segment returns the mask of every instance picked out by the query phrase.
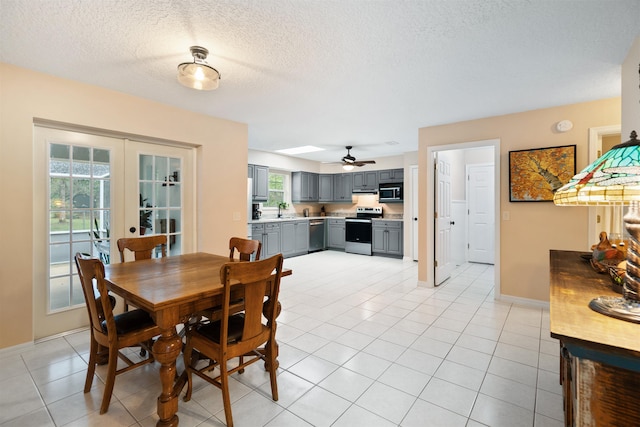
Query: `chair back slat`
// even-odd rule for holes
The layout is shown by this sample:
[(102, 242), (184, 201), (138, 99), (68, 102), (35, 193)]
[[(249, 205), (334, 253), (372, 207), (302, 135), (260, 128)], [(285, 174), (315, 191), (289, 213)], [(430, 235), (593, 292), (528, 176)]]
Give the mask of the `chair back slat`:
[(232, 237), (229, 242), (229, 246), (230, 252), (229, 258), (233, 261), (235, 255), (235, 251), (237, 251), (239, 255), (239, 259), (243, 261), (251, 261), (251, 256), (255, 254), (254, 260), (260, 260), (261, 248), (261, 242), (257, 240), (246, 239), (237, 237)]
[[(75, 257), (76, 264), (84, 295), (92, 329), (97, 333), (106, 334), (102, 329), (102, 322), (106, 320), (107, 329), (107, 333), (112, 333), (115, 337), (116, 328), (110, 299), (104, 278), (104, 264), (98, 259), (91, 258), (86, 260), (79, 252)], [(99, 294), (96, 298), (94, 289), (94, 280)]]
[[(224, 312), (228, 310), (232, 290), (240, 289), (243, 296), (245, 309), (244, 314), (245, 319), (242, 337), (242, 341), (248, 340), (262, 333), (266, 327), (262, 324), (263, 306), (267, 286), (270, 286), (269, 294), (272, 301), (277, 301), (282, 270), (283, 256), (279, 254), (269, 258), (249, 263), (241, 262), (233, 262), (225, 264), (221, 269), (221, 281), (225, 287), (221, 333), (225, 333), (227, 318)], [(267, 318), (268, 322), (275, 321), (275, 315)], [(226, 345), (226, 340), (221, 338), (221, 344)]]
[(129, 238), (124, 238), (118, 239), (117, 244), (120, 255), (120, 261), (125, 263), (125, 249), (133, 252), (135, 260), (151, 259), (154, 249), (159, 246), (161, 247), (162, 258), (166, 256), (166, 251), (167, 239), (166, 235), (151, 235), (153, 236), (148, 236)]

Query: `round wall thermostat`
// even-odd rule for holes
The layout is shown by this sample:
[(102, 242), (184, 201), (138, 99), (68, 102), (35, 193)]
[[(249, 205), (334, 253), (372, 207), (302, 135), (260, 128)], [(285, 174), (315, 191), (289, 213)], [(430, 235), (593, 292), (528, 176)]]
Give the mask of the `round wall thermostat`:
[(558, 122), (556, 126), (556, 129), (560, 132), (565, 132), (571, 130), (573, 126), (573, 123), (569, 120), (563, 120), (559, 122)]

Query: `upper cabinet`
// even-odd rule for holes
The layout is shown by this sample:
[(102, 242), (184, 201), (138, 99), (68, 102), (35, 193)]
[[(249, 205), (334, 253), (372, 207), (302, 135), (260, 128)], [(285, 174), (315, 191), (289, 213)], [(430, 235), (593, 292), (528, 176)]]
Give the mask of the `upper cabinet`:
[(268, 174), (269, 170), (268, 166), (254, 165), (249, 164), (248, 167), (248, 177), (253, 179), (253, 193), (252, 197), (253, 201), (268, 201)]
[(333, 179), (333, 192), (334, 202), (352, 202), (353, 182), (353, 174), (349, 173), (344, 173), (342, 174), (334, 174)]
[(299, 202), (318, 202), (319, 196), (319, 175), (315, 173), (305, 172), (292, 172), (291, 176), (291, 180), (292, 202), (296, 203)]
[(360, 172), (356, 172), (352, 173), (353, 179), (353, 191), (377, 191), (378, 187), (378, 171), (364, 171)]
[[(404, 169), (394, 169), (371, 171), (361, 171), (348, 173), (326, 174), (319, 174), (310, 172), (298, 171), (291, 173), (291, 194), (293, 203), (322, 202), (352, 202), (352, 192), (377, 192), (381, 183), (403, 183)], [(253, 166), (254, 188), (259, 184), (257, 165), (249, 165), (250, 175)], [(268, 193), (267, 183), (268, 169), (265, 171), (265, 199), (257, 199), (254, 194), (254, 200), (266, 200)]]
[(319, 174), (319, 193), (318, 202), (333, 202), (333, 174)]
[(404, 180), (404, 169), (400, 168), (399, 169), (379, 170), (378, 173), (378, 183), (402, 183)]

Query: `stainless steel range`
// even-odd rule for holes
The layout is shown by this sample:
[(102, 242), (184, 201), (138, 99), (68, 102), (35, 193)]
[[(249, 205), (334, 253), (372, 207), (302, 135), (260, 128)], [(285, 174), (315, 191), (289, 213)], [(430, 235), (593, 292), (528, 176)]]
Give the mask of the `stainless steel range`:
[(372, 218), (382, 218), (382, 207), (356, 207), (356, 217), (347, 217), (345, 220), (346, 235), (345, 236), (345, 252), (367, 255), (372, 255), (371, 242), (372, 244)]

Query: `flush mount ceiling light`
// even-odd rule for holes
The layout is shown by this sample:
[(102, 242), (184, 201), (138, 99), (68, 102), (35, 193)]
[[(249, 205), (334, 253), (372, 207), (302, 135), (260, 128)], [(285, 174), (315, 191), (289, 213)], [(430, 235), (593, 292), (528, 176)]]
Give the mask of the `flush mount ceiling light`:
[(191, 46), (190, 50), (194, 60), (190, 62), (181, 63), (178, 67), (178, 81), (184, 86), (198, 90), (213, 90), (218, 88), (220, 77), (220, 73), (214, 68), (207, 64), (206, 59), (209, 52), (206, 48), (198, 46)]

